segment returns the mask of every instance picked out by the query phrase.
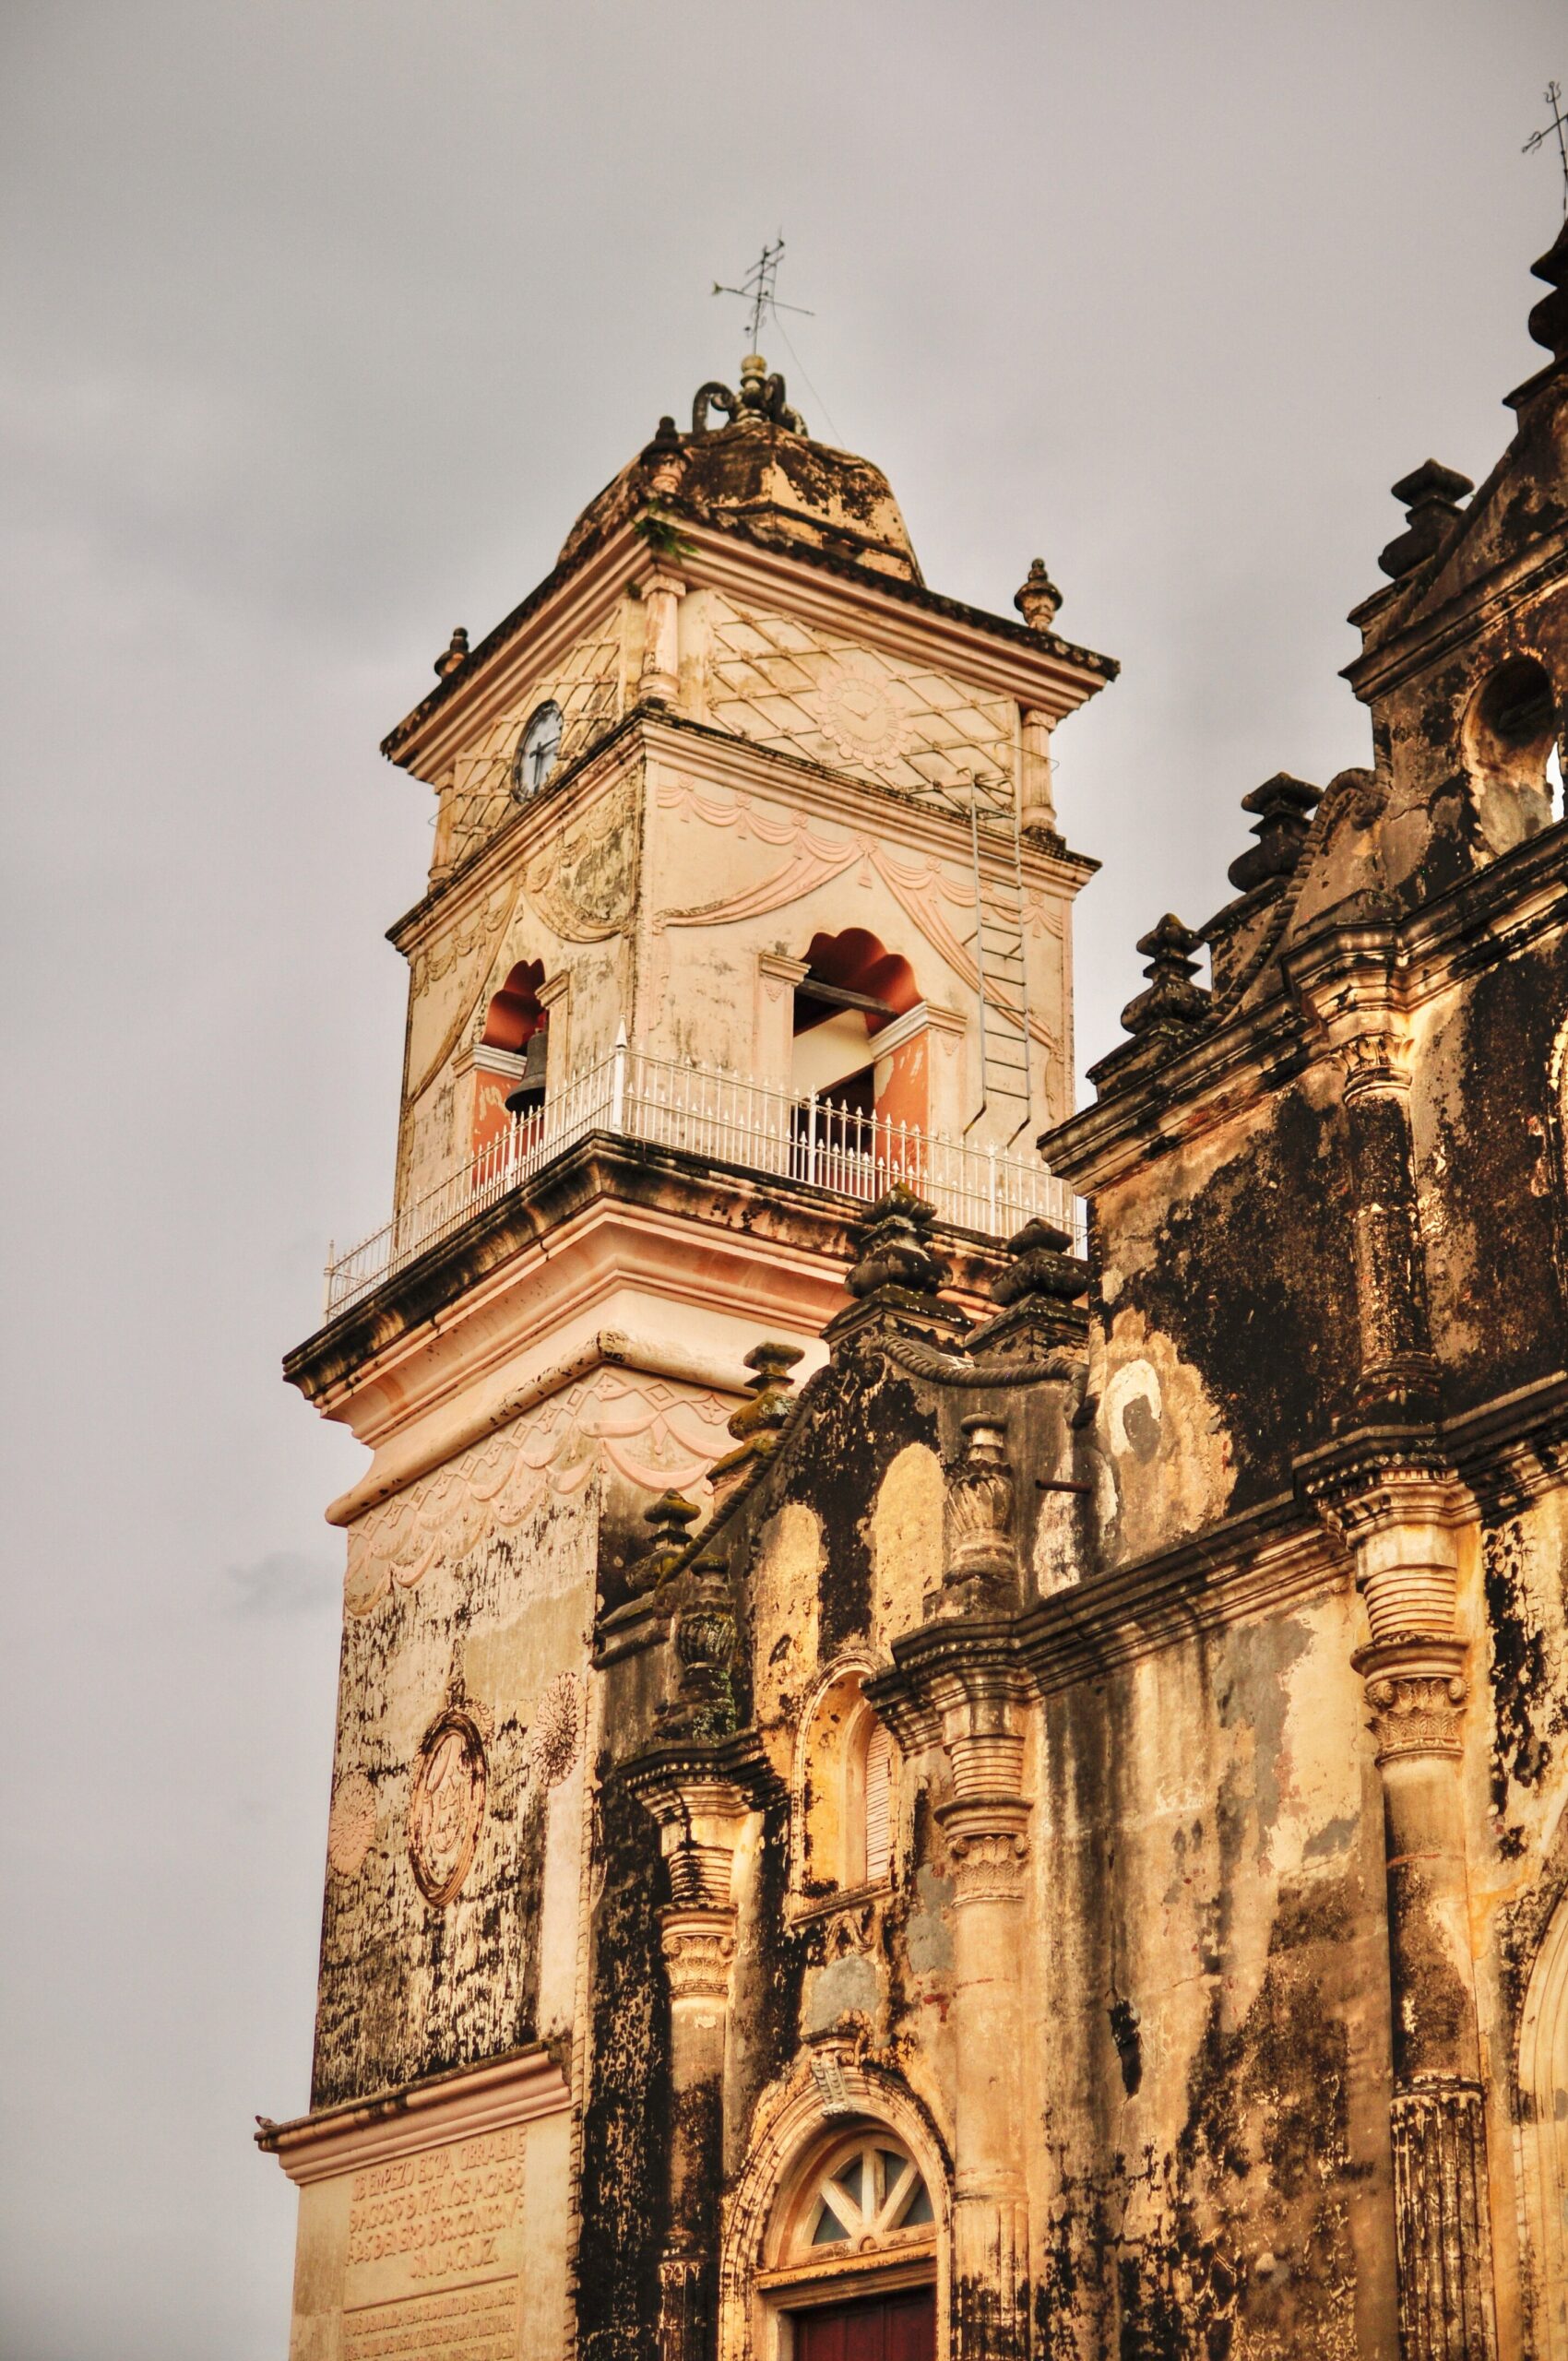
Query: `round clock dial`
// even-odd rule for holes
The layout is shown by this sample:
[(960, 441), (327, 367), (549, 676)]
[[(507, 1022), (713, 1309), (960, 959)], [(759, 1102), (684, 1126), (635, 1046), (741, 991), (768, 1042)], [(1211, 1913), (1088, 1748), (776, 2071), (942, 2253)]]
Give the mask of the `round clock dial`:
[(517, 800), (525, 801), (542, 789), (556, 765), (561, 745), (563, 720), (559, 706), (551, 700), (539, 706), (529, 718), (518, 746), (513, 772), (513, 790)]

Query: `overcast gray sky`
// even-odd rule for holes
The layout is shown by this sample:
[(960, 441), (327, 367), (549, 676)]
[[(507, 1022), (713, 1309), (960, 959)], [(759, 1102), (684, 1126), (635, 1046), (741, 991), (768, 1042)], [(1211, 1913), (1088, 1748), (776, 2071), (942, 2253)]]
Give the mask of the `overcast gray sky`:
[(329, 1762), (339, 1540), (319, 1520), (362, 1455), (281, 1387), (278, 1357), (315, 1323), (323, 1249), (380, 1218), (389, 1180), (404, 977), (382, 931), (422, 888), (429, 797), (378, 758), (377, 739), (423, 691), (453, 623), (485, 629), (546, 570), (573, 515), (655, 426), (742, 352), (740, 307), (708, 297), (782, 227), (795, 359), (769, 344), (813, 429), (886, 468), (933, 586), (1002, 611), (1036, 552), (1065, 590), (1062, 628), (1123, 660), (1122, 682), (1060, 734), (1059, 800), (1072, 841), (1107, 864), (1079, 906), (1080, 1050), (1103, 1051), (1137, 979), (1133, 941), (1166, 907), (1202, 920), (1246, 834), (1239, 797), (1280, 766), (1320, 781), (1368, 752), (1360, 714), (1336, 676), (1356, 644), (1342, 622), (1399, 520), (1385, 487), (1429, 454), (1480, 478), (1506, 439), (1501, 396), (1530, 370), (1528, 270), (1560, 218), (1554, 159), (1519, 156), (1568, 40), (1551, 0), (1243, 0), (658, 6), (390, 0), (9, 0), (0, 19), (6, 729), (9, 843), (6, 1516), (3, 2015), (7, 2361), (282, 2361), (292, 2237), (292, 2192), (247, 2145), (251, 2117), (304, 2106)]

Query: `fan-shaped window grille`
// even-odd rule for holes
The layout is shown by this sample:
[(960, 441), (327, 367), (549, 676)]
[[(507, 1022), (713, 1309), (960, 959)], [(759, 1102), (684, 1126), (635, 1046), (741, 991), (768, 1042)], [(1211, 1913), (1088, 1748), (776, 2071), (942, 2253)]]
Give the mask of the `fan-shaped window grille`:
[(793, 2215), (793, 2234), (789, 2243), (799, 2259), (910, 2247), (934, 2234), (935, 2215), (930, 2191), (913, 2160), (883, 2127), (873, 2125), (831, 2148), (806, 2183)]

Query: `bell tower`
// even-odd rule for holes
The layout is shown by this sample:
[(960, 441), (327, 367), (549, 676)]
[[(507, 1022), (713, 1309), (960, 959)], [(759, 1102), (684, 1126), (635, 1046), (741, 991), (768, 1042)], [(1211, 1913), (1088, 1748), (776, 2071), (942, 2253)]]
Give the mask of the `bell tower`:
[(794, 1362), (814, 1365), (867, 1205), (899, 1181), (935, 1206), (957, 1297), (978, 1306), (1007, 1238), (1037, 1217), (1072, 1227), (1073, 1200), (1028, 1144), (1072, 1111), (1070, 907), (1094, 865), (1065, 847), (1051, 801), (1051, 733), (1116, 668), (1055, 634), (1058, 595), (1037, 559), (1007, 618), (974, 610), (927, 587), (888, 482), (868, 461), (815, 442), (760, 356), (747, 356), (737, 386), (704, 385), (683, 431), (671, 418), (578, 516), (549, 576), (475, 646), (455, 632), (431, 691), (383, 745), (436, 797), (434, 861), (424, 895), (392, 931), (410, 975), (393, 1209), (384, 1228), (328, 1265), (325, 1324), (287, 1359), (290, 1381), (371, 1451), (362, 1477), (327, 1513), (347, 1536), (344, 1641), (310, 2111), (259, 2135), (302, 2189), (293, 2354), (360, 2361), (409, 2353), (555, 2361), (576, 2334), (576, 2161), (596, 2046), (659, 2037), (597, 2011), (595, 1880), (617, 1833), (595, 1799), (603, 1666), (643, 1644), (659, 1563), (707, 1502), (707, 1472), (741, 1435), (781, 1414)]

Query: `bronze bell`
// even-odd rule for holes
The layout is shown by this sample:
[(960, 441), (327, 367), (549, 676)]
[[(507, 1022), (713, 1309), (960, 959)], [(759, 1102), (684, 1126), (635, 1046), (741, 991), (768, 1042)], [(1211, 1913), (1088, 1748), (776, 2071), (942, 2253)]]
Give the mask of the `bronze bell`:
[(548, 1028), (541, 1025), (536, 1026), (527, 1042), (524, 1072), (518, 1084), (504, 1101), (507, 1110), (517, 1118), (534, 1112), (543, 1102), (546, 1093), (548, 1052)]

